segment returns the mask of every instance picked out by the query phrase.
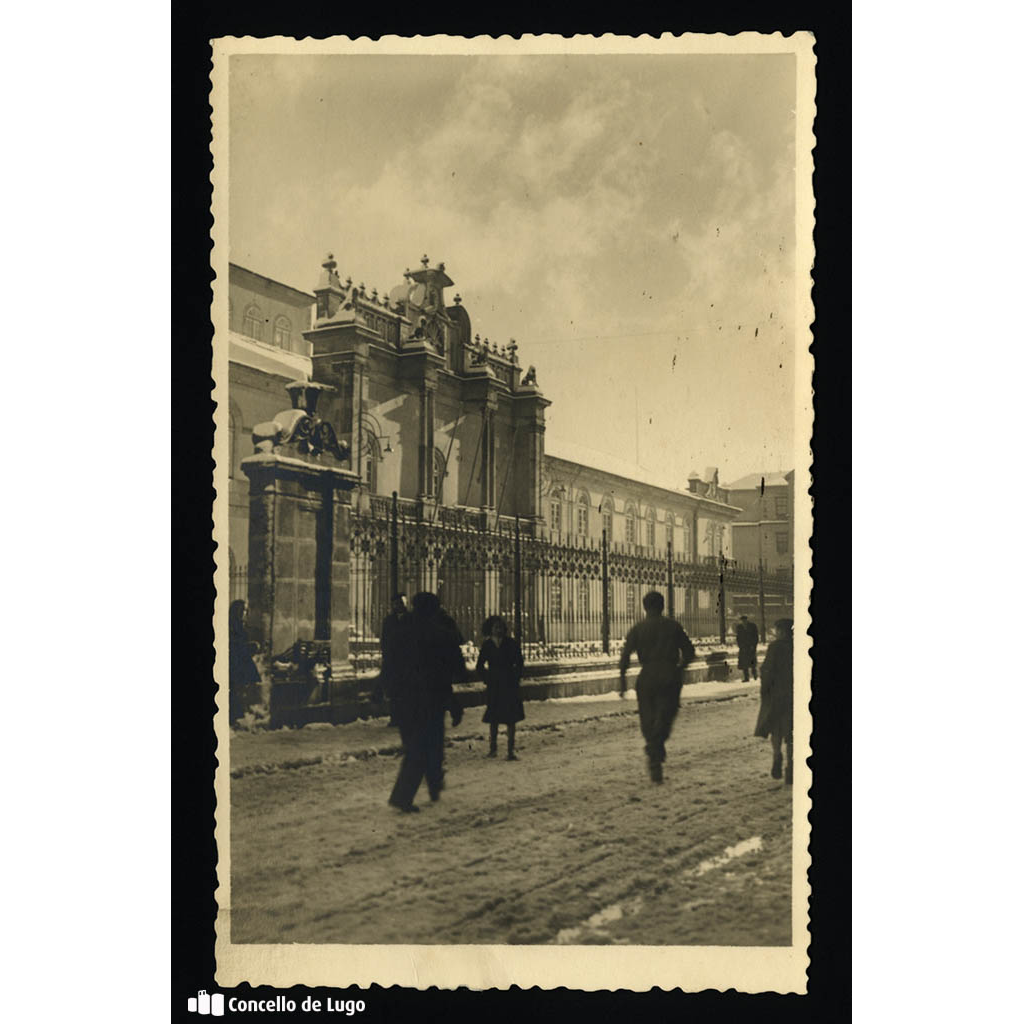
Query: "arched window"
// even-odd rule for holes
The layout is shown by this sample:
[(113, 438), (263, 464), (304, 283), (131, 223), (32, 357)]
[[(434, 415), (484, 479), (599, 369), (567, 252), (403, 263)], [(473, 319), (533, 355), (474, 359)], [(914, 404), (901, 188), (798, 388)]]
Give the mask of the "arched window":
[(674, 533), (675, 519), (674, 514), (670, 512), (666, 512), (666, 525), (665, 529), (666, 545), (674, 545), (675, 541)]
[(364, 480), (367, 490), (371, 494), (378, 494), (378, 465), (382, 459), (380, 443), (376, 436), (370, 432), (365, 435), (366, 451), (363, 459), (364, 473)]
[(656, 516), (654, 508), (650, 507), (647, 514), (646, 533), (646, 547), (653, 549), (656, 545)]
[(587, 495), (581, 492), (578, 496), (577, 500), (576, 517), (576, 530), (577, 534), (584, 537), (589, 536), (589, 499)]
[(600, 508), (602, 521), (602, 528), (610, 544), (613, 539), (613, 525), (614, 501), (610, 496), (606, 496), (602, 501)]
[(688, 524), (684, 521), (681, 528), (681, 555), (685, 558), (693, 558), (694, 554), (691, 548), (690, 537), (690, 529)]
[(723, 543), (724, 526), (711, 520), (708, 524), (705, 537), (707, 544), (709, 554), (717, 557), (723, 553), (722, 547)]
[(558, 535), (562, 534), (562, 504), (565, 493), (564, 487), (558, 486), (552, 489), (550, 496), (550, 528), (552, 533)]
[(637, 516), (635, 507), (631, 503), (626, 505), (625, 514), (625, 540), (627, 544), (637, 545)]
[(444, 480), (447, 474), (445, 455), (439, 450), (435, 448), (433, 464), (433, 496), (438, 502), (443, 504), (444, 499), (443, 495), (444, 485)]
[(247, 335), (255, 340), (260, 340), (262, 331), (263, 318), (258, 305), (252, 304), (245, 311), (243, 321), (243, 332)]
[(277, 316), (274, 322), (273, 339), (273, 344), (276, 346), (286, 350), (290, 350), (291, 332), (291, 322), (285, 315)]

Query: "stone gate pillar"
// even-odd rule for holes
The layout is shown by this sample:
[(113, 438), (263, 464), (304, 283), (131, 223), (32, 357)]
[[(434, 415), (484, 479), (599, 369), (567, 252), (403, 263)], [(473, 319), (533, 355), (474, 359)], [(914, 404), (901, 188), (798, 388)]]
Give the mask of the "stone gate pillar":
[(313, 666), (329, 666), (334, 681), (348, 674), (348, 638), (350, 619), (349, 578), (349, 516), (351, 493), (359, 480), (350, 468), (348, 446), (338, 440), (333, 427), (315, 411), (321, 392), (335, 390), (329, 385), (297, 380), (286, 387), (293, 406), (252, 430), (255, 452), (240, 463), (250, 482), (249, 565), (249, 626), (266, 662), (290, 653), (298, 671), (286, 680), (295, 688), (306, 690), (294, 703), (329, 700), (330, 685), (312, 673)]

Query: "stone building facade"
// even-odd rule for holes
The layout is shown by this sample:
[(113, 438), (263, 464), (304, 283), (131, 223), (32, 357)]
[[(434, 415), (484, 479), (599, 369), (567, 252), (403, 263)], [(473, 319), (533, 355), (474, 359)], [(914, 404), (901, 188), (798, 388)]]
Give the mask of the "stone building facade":
[(494, 516), (519, 516), (525, 520), (538, 520), (545, 408), (550, 404), (539, 389), (533, 367), (523, 373), (514, 339), (501, 347), (474, 333), (469, 315), (457, 294), (449, 303), (444, 291), (453, 285), (442, 262), (432, 267), (425, 256), (416, 270), (407, 270), (401, 283), (384, 296), (340, 279), (333, 257), (325, 260), (316, 290), (316, 319), (305, 337), (310, 344), (313, 377), (337, 388), (325, 411), (351, 448), (363, 498), (394, 493), (421, 503), (431, 516), (440, 505), (482, 509)]
[[(734, 558), (741, 564), (756, 566), (760, 559), (767, 570), (792, 568), (794, 555), (794, 470), (782, 473), (757, 473), (749, 474), (727, 486), (729, 503), (742, 509), (732, 525)], [(764, 480), (763, 495), (761, 485)]]
[(545, 453), (543, 490), (547, 527), (554, 536), (574, 536), (600, 540), (605, 531), (611, 545), (621, 545), (626, 551), (651, 552), (666, 551), (670, 545), (676, 555), (687, 562), (722, 556), (731, 557), (730, 523), (740, 510), (727, 503), (722, 495), (710, 496), (665, 487), (639, 471), (630, 476), (627, 469), (598, 468), (560, 455)]
[[(229, 325), (227, 342), (229, 351), (229, 404), (227, 424), (230, 435), (229, 458), (229, 515), (230, 565), (239, 575), (247, 562), (249, 519), (249, 481), (240, 469), (241, 459), (253, 453), (252, 430), (256, 424), (269, 420), (288, 402), (285, 387), (290, 381), (310, 379), (312, 369), (309, 344), (303, 334), (311, 327), (314, 296), (231, 263), (229, 267)], [(233, 596), (245, 597), (245, 582), (243, 578), (232, 586)]]
[[(348, 447), (356, 482), (350, 499), (353, 514), (381, 512), (393, 492), (424, 521), (448, 520), (467, 514), (490, 528), (518, 520), (523, 531), (533, 538), (599, 547), (606, 528), (611, 550), (661, 560), (670, 544), (677, 560), (698, 562), (733, 556), (732, 523), (742, 513), (719, 487), (714, 468), (677, 491), (636, 468), (598, 459), (599, 465), (566, 451), (545, 451), (545, 411), (550, 403), (541, 391), (535, 367), (522, 367), (515, 339), (499, 346), (477, 332), (459, 295), (446, 296), (454, 284), (443, 263), (432, 264), (426, 256), (385, 294), (342, 278), (330, 253), (310, 294), (233, 265), (230, 272), (229, 388), (231, 445), (230, 514), (231, 561), (240, 574), (233, 596), (245, 596), (244, 568), (248, 549), (249, 485), (238, 464), (252, 452), (252, 428), (278, 413), (289, 381), (310, 379), (329, 386), (319, 398), (319, 413)], [(624, 623), (640, 612), (641, 582), (611, 596)], [(598, 591), (575, 602), (599, 603)]]

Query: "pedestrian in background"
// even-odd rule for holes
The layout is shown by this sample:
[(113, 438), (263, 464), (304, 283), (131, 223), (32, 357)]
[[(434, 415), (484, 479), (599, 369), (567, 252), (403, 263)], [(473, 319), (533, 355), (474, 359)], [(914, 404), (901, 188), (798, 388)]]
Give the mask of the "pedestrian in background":
[(739, 650), (738, 666), (743, 672), (743, 681), (749, 681), (751, 671), (755, 681), (758, 677), (757, 656), (757, 646), (760, 639), (757, 627), (744, 613), (734, 629)]
[(640, 722), (651, 780), (657, 784), (663, 781), (663, 763), (666, 756), (665, 743), (669, 737), (678, 710), (684, 669), (695, 657), (695, 650), (683, 627), (676, 621), (663, 616), (664, 596), (653, 590), (643, 597), (646, 618), (629, 629), (620, 659), (620, 698), (625, 696), (627, 671), (632, 653), (636, 653), (641, 666), (636, 686)]
[(377, 703), (389, 698), (390, 710), (389, 727), (396, 727), (398, 723), (394, 714), (393, 701), (391, 701), (392, 681), (397, 661), (396, 654), (396, 642), (399, 624), (409, 615), (407, 600), (404, 591), (394, 595), (392, 599), (391, 610), (382, 622), (380, 634), (381, 667), (377, 685), (374, 689), (373, 697)]
[(493, 758), (497, 756), (498, 725), (505, 724), (507, 733), (507, 761), (516, 761), (515, 746), (515, 725), (526, 717), (520, 691), (520, 682), (523, 674), (524, 662), (519, 641), (510, 635), (507, 623), (501, 616), (493, 615), (484, 622), (482, 631), (485, 638), (475, 667), (486, 683), (487, 701), (483, 721), (490, 725), (490, 745), (488, 757)]
[(459, 642), (461, 638), (451, 619), (442, 610), (435, 594), (424, 592), (414, 595), (411, 612), (396, 625), (391, 699), (404, 747), (404, 756), (388, 803), (405, 813), (419, 811), (413, 802), (421, 782), (426, 779), (431, 801), (438, 801), (443, 786), (444, 714), (450, 710), (453, 726), (461, 721), (462, 711), (454, 697), (452, 682), (465, 680), (466, 670)]
[(252, 687), (260, 682), (260, 674), (252, 656), (252, 645), (249, 640), (244, 621), (245, 617), (245, 600), (238, 599), (229, 604), (229, 723), (234, 724), (244, 715), (247, 704), (252, 696)]
[(793, 781), (793, 619), (781, 619), (775, 623), (775, 640), (769, 645), (761, 670), (761, 703), (754, 735), (760, 737), (770, 737), (773, 754), (771, 773), (773, 779), (783, 778), (782, 743), (786, 744), (785, 782), (791, 785)]

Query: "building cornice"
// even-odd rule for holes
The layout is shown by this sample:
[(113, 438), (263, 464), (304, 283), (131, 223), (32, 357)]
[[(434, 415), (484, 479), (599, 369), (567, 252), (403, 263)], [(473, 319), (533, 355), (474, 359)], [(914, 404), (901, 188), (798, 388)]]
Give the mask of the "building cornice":
[(312, 361), (310, 357), (286, 351), (278, 347), (246, 337), (229, 330), (229, 362), (264, 372), (291, 378), (310, 378), (312, 371)]

